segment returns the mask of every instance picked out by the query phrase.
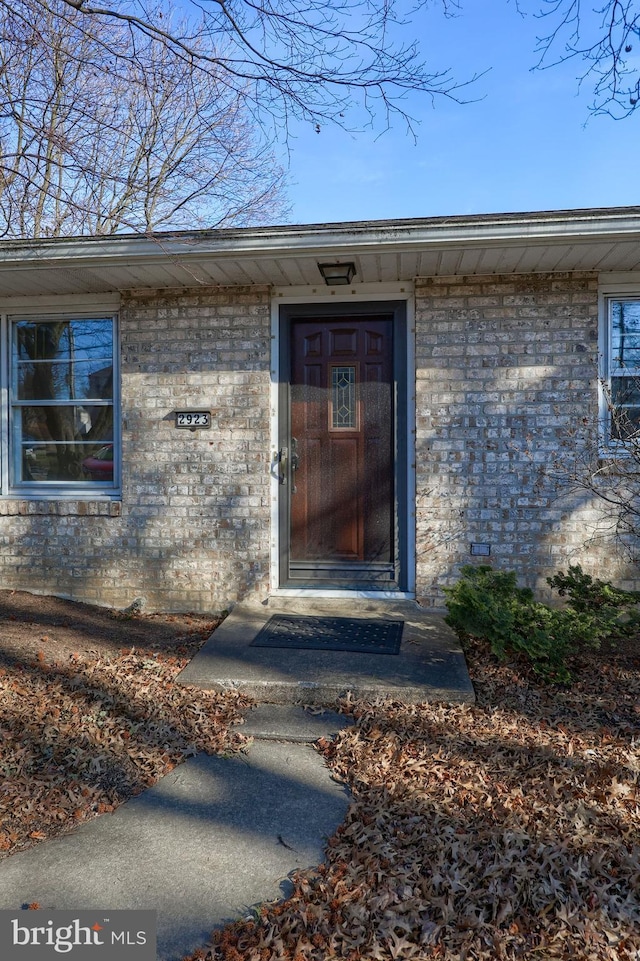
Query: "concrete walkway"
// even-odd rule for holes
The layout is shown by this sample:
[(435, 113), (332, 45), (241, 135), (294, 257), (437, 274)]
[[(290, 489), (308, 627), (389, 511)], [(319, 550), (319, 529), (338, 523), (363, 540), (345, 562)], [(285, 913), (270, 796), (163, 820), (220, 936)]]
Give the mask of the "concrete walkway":
[[(157, 911), (158, 961), (176, 961), (205, 943), (214, 928), (249, 913), (252, 905), (286, 896), (291, 892), (287, 877), (293, 870), (315, 866), (324, 859), (324, 845), (345, 816), (349, 801), (345, 788), (331, 779), (321, 756), (303, 740), (331, 734), (347, 722), (336, 714), (308, 715), (300, 708), (267, 709), (263, 725), (260, 707), (253, 712), (249, 727), (260, 735), (245, 754), (220, 757), (200, 755), (185, 762), (144, 793), (119, 807), (115, 812), (79, 826), (73, 833), (44, 843), (0, 861), (0, 908), (16, 909), (33, 902), (50, 909), (91, 910), (144, 908)], [(279, 740), (293, 729), (298, 741)]]
[[(330, 704), (347, 691), (370, 699), (389, 695), (407, 701), (473, 701), (474, 695), (458, 640), (441, 618), (425, 613), (414, 603), (358, 602), (304, 602), (298, 600), (238, 605), (178, 678), (180, 682), (209, 689), (240, 689), (263, 703), (249, 713), (244, 732), (255, 737), (246, 754), (190, 759), (152, 787), (113, 812), (78, 827), (73, 833), (0, 860), (0, 908), (16, 909), (33, 901), (49, 909), (89, 910), (148, 909), (157, 911), (158, 961), (177, 961), (206, 942), (212, 929), (249, 912), (252, 905), (286, 896), (290, 889), (287, 877), (293, 870), (313, 867), (324, 860), (324, 844), (344, 818), (349, 801), (345, 787), (332, 780), (322, 758), (308, 742), (331, 735), (348, 721), (330, 710), (305, 711), (299, 704)], [(377, 655), (253, 648), (249, 644), (272, 613), (282, 612), (399, 618), (406, 622), (400, 655)]]

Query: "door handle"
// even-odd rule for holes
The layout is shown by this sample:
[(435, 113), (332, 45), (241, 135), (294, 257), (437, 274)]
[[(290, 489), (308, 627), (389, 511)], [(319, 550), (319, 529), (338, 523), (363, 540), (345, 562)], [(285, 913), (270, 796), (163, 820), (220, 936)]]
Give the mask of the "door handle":
[[(291, 453), (288, 447), (284, 446), (279, 450), (277, 459), (280, 466), (279, 475), (279, 483), (283, 486), (287, 486), (289, 471), (293, 480), (293, 473), (299, 468), (299, 456), (297, 453), (297, 439), (292, 437), (291, 440)], [(296, 493), (296, 487), (294, 482), (291, 486), (292, 493)]]
[(290, 465), (291, 475), (291, 490), (292, 494), (297, 493), (297, 488), (295, 482), (294, 472), (298, 470), (299, 466), (299, 456), (297, 452), (298, 446), (296, 437), (291, 437), (291, 461)]
[(289, 454), (289, 448), (283, 446), (278, 453), (278, 462), (280, 466), (280, 470), (278, 475), (279, 479), (279, 483), (283, 486), (287, 484), (287, 469)]

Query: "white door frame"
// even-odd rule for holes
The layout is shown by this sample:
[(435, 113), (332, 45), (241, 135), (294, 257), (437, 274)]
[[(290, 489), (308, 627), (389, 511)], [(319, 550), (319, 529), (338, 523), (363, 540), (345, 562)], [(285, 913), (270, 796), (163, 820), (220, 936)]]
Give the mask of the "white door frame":
[[(271, 445), (270, 453), (271, 477), (270, 593), (279, 596), (329, 597), (356, 597), (376, 599), (406, 599), (415, 597), (416, 569), (416, 543), (415, 520), (416, 489), (415, 484), (415, 327), (414, 288), (412, 283), (396, 284), (360, 284), (348, 287), (289, 287), (273, 289), (271, 305), (271, 374), (270, 397)], [(379, 302), (386, 301), (406, 301), (407, 332), (406, 343), (406, 419), (408, 436), (406, 447), (407, 464), (406, 468), (407, 486), (405, 502), (409, 511), (405, 549), (406, 555), (407, 591), (382, 591), (306, 588), (302, 589), (280, 588), (279, 502), (281, 491), (278, 474), (279, 405), (280, 363), (280, 306), (288, 304), (307, 304), (348, 303)]]

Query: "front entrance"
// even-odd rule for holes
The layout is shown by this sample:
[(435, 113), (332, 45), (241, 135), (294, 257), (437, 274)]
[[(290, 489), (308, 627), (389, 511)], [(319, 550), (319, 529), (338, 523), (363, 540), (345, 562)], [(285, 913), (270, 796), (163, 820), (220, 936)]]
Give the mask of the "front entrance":
[(281, 586), (381, 590), (400, 590), (403, 578), (401, 504), (403, 500), (404, 456), (400, 430), (404, 393), (399, 388), (404, 327), (400, 305), (359, 305), (357, 309), (335, 306), (331, 312), (321, 313), (317, 307), (282, 308), (281, 394), (279, 467), (280, 493)]

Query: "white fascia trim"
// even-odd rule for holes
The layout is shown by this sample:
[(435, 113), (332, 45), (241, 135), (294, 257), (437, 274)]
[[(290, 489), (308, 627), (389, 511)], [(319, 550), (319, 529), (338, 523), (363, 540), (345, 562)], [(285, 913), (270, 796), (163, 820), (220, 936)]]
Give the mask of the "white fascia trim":
[(598, 287), (600, 294), (608, 294), (640, 292), (640, 272), (635, 271), (622, 271), (616, 272), (600, 273), (598, 277)]
[(178, 257), (192, 263), (202, 259), (249, 256), (253, 258), (296, 255), (319, 256), (343, 256), (346, 249), (355, 253), (383, 250), (390, 251), (456, 245), (482, 245), (491, 246), (516, 243), (543, 244), (555, 241), (616, 241), (640, 236), (640, 214), (636, 207), (520, 214), (460, 217), (265, 228), (248, 228), (150, 236), (83, 237), (60, 240), (0, 242), (0, 268), (49, 267), (61, 263), (90, 266), (129, 263), (162, 263)]
[(26, 295), (4, 298), (0, 299), (0, 313), (9, 314), (26, 312), (31, 314), (46, 315), (52, 313), (63, 313), (78, 310), (90, 312), (103, 312), (114, 313), (119, 309), (121, 301), (120, 295), (116, 293), (100, 293), (96, 294), (48, 295)]

